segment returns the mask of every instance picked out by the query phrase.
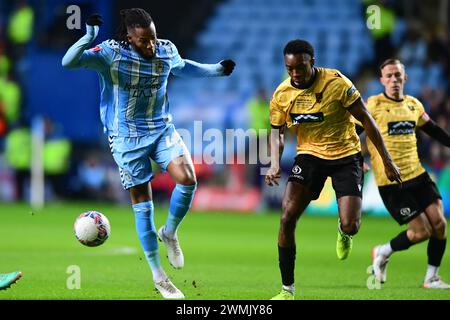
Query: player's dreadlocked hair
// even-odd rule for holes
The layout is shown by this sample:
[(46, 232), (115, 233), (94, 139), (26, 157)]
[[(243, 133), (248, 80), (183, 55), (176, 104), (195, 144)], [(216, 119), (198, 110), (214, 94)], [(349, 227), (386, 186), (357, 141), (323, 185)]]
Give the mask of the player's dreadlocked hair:
[(284, 49), (284, 55), (289, 54), (299, 54), (304, 53), (308, 54), (312, 57), (314, 57), (314, 49), (312, 45), (308, 42), (304, 40), (297, 39), (289, 42), (287, 44)]
[(127, 28), (146, 28), (150, 26), (153, 20), (148, 12), (143, 9), (139, 8), (134, 8), (130, 9), (124, 9), (120, 11), (121, 21), (119, 28), (117, 32), (117, 37), (119, 41), (127, 41)]

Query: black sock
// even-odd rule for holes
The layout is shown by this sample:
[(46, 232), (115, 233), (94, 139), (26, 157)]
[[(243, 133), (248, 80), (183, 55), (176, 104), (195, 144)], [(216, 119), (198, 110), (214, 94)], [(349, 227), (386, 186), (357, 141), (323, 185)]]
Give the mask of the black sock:
[(406, 250), (414, 244), (408, 239), (407, 235), (407, 231), (405, 230), (399, 234), (393, 239), (390, 242), (391, 247), (393, 251), (399, 251)]
[(295, 246), (291, 247), (282, 247), (278, 246), (279, 262), (279, 266), (281, 274), (282, 280), (283, 285), (288, 286), (294, 284), (294, 272), (295, 264), (296, 248)]
[(434, 266), (439, 267), (440, 265), (445, 252), (446, 244), (446, 239), (438, 239), (434, 237), (430, 237), (427, 248), (428, 262), (428, 264)]

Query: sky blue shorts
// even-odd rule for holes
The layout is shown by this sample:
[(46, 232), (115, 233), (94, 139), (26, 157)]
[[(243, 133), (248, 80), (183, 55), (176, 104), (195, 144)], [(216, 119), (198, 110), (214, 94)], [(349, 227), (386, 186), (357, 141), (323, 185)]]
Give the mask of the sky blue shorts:
[(150, 135), (135, 137), (131, 137), (109, 136), (109, 144), (114, 159), (119, 168), (122, 184), (125, 189), (149, 182), (153, 178), (153, 174), (151, 164), (151, 160), (157, 163), (163, 171), (166, 171), (169, 164), (172, 160), (182, 155), (190, 155), (181, 137), (176, 130), (173, 124), (170, 124), (160, 132)]

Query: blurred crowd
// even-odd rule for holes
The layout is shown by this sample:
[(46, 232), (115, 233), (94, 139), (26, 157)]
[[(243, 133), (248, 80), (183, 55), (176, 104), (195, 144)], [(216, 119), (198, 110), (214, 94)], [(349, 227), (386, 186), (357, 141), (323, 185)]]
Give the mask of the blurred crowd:
[[(383, 90), (378, 82), (378, 64), (388, 57), (398, 57), (405, 65), (409, 79), (405, 94), (415, 95), (424, 105), (427, 112), (441, 127), (450, 130), (450, 78), (449, 4), (446, 0), (413, 1), (365, 0), (361, 2), (365, 15), (369, 6), (375, 4), (381, 9), (382, 19), (381, 28), (368, 30), (373, 41), (373, 57), (363, 65), (359, 66), (359, 73), (351, 78), (366, 98)], [(0, 1), (0, 186), (0, 199), (25, 200), (29, 197), (31, 154), (31, 141), (32, 121), (27, 113), (24, 75), (31, 64), (38, 62), (30, 61), (29, 48), (34, 36), (35, 12), (29, 2), (24, 0)], [(75, 198), (127, 202), (127, 196), (121, 188), (119, 175), (106, 145), (102, 136), (89, 147), (76, 144), (64, 135), (64, 128), (52, 119), (45, 117), (45, 127), (44, 167), (51, 195), (56, 198)], [(268, 104), (272, 93), (261, 89), (245, 102), (248, 128), (267, 129), (269, 125)], [(421, 159), (435, 172), (448, 169), (450, 151), (424, 134), (419, 133), (419, 151)], [(247, 183), (258, 189), (263, 187), (259, 173), (261, 167), (258, 163), (255, 168), (247, 167), (247, 177), (237, 184)], [(163, 175), (154, 181), (156, 192), (169, 195), (168, 178)], [(12, 190), (6, 191), (6, 185), (13, 185)], [(292, 162), (290, 157), (286, 169), (290, 168)]]
[[(378, 82), (378, 65), (387, 58), (396, 57), (404, 63), (408, 77), (405, 94), (413, 95), (421, 101), (430, 117), (437, 122), (440, 127), (450, 130), (450, 44), (449, 21), (450, 6), (448, 1), (443, 0), (421, 1), (415, 1), (365, 0), (365, 9), (369, 6), (374, 4), (381, 8), (382, 17), (388, 17), (382, 20), (381, 28), (371, 30), (374, 46), (374, 57), (371, 67), (367, 66), (361, 70), (361, 74), (370, 75), (371, 81)], [(425, 134), (419, 130), (419, 157), (432, 169), (439, 172), (448, 164), (450, 157), (450, 150), (432, 140)], [(370, 89), (368, 95), (375, 94)]]
[(110, 159), (105, 159), (101, 152), (94, 150), (76, 147), (64, 133), (64, 128), (57, 122), (45, 115), (40, 118), (31, 118), (27, 111), (25, 78), (27, 70), (34, 63), (28, 54), (34, 34), (35, 18), (35, 10), (28, 1), (22, 0), (0, 1), (0, 186), (0, 199), (7, 200), (27, 201), (30, 197), (31, 189), (31, 170), (33, 158), (33, 131), (41, 127), (44, 140), (42, 148), (43, 158), (42, 164), (45, 177), (45, 192), (47, 200), (64, 199), (90, 199), (112, 201), (122, 201), (123, 194), (116, 177), (117, 170)]
[[(2, 170), (1, 179), (1, 194), (5, 198), (22, 199), (22, 187), (29, 179), (31, 153), (30, 149), (31, 141), (29, 130), (24, 123), (24, 112), (23, 108), (24, 102), (23, 70), (21, 69), (25, 61), (26, 49), (33, 35), (34, 12), (26, 1), (1, 1), (0, 6), (0, 161), (0, 169), (5, 166), (12, 168), (13, 172)], [(12, 178), (14, 182), (14, 188), (8, 197), (8, 182)]]
[(5, 137), (7, 130), (14, 127), (21, 121), (21, 117), (23, 100), (23, 86), (22, 69), (27, 46), (31, 39), (33, 34), (34, 10), (28, 5), (27, 1), (2, 1), (0, 4), (0, 101), (0, 137)]

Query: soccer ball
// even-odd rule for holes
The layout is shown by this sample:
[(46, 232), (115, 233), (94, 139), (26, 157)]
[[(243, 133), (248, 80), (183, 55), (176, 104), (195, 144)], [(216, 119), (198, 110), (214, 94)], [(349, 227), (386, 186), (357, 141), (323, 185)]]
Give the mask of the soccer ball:
[(75, 236), (79, 242), (86, 246), (93, 247), (98, 246), (104, 243), (108, 238), (111, 232), (110, 225), (109, 221), (106, 216), (96, 211), (87, 211), (78, 216), (74, 224), (74, 230)]

